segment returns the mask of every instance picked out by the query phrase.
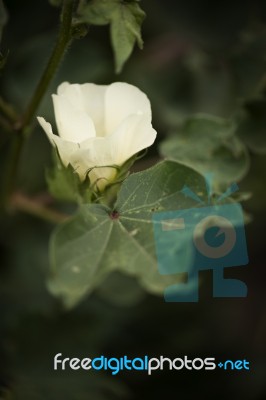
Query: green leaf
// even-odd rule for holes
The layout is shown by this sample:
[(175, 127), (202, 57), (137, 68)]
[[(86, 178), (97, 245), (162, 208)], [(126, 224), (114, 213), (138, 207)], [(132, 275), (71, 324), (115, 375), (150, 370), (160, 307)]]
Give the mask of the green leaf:
[(136, 42), (140, 48), (143, 49), (143, 41), (141, 35), (141, 26), (145, 16), (145, 12), (140, 7), (137, 0), (130, 0), (126, 1), (122, 0), (91, 0), (91, 1), (81, 3), (78, 12), (81, 21), (96, 25), (103, 25), (110, 24), (111, 41), (115, 57), (116, 73), (120, 73), (125, 63), (131, 54)]
[(83, 1), (80, 5), (78, 11), (78, 15), (81, 19), (83, 21), (93, 25), (105, 25), (109, 24), (112, 20), (112, 16), (117, 6), (118, 2), (117, 0), (91, 0), (87, 2)]
[(239, 126), (237, 132), (239, 136), (254, 153), (262, 154), (266, 154), (266, 112), (265, 114), (266, 106), (266, 98), (260, 98), (245, 103), (241, 115), (238, 117), (239, 121)]
[(161, 154), (166, 157), (191, 167), (203, 174), (210, 172), (214, 173), (214, 184), (219, 185), (226, 185), (232, 182), (238, 181), (244, 177), (248, 170), (249, 166), (249, 158), (247, 150), (245, 146), (235, 133), (236, 127), (233, 122), (212, 116), (202, 115), (197, 115), (187, 119), (176, 135), (162, 142), (160, 149)]
[(78, 174), (76, 174), (72, 166), (69, 164), (67, 168), (63, 165), (56, 151), (53, 152), (54, 158), (54, 168), (47, 171), (46, 178), (48, 185), (49, 191), (56, 199), (66, 201), (74, 202), (78, 202), (79, 196), (79, 190), (80, 180)]
[(120, 307), (131, 307), (141, 302), (145, 296), (145, 292), (135, 279), (127, 275), (118, 272), (114, 272), (109, 274), (105, 280), (101, 284), (97, 290), (97, 296), (109, 303)]
[(52, 293), (62, 298), (67, 307), (72, 307), (87, 294), (97, 287), (111, 271), (118, 271), (137, 278), (145, 289), (152, 293), (161, 294), (166, 286), (179, 281), (184, 277), (179, 274), (175, 276), (160, 275), (157, 269), (153, 232), (152, 215), (156, 211), (183, 209), (196, 205), (194, 201), (185, 197), (180, 191), (186, 184), (202, 196), (205, 191), (205, 182), (202, 176), (188, 167), (169, 161), (164, 161), (145, 171), (131, 175), (123, 182), (116, 204), (112, 210), (101, 205), (94, 204), (81, 206), (80, 210), (74, 218), (57, 227), (52, 236), (50, 245), (51, 275), (49, 286)]
[(145, 17), (145, 14), (136, 2), (128, 3), (122, 2), (117, 9), (113, 17), (111, 25), (111, 40), (115, 55), (116, 69), (117, 73), (121, 72), (124, 64), (132, 53), (135, 43), (137, 42), (139, 48), (142, 49), (143, 47), (143, 41), (141, 35), (141, 26), (143, 21)]

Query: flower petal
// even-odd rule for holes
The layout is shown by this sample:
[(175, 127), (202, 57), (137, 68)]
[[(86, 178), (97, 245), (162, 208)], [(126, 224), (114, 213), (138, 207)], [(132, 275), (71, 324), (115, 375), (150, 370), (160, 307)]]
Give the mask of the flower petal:
[(122, 122), (119, 127), (113, 134), (106, 137), (92, 138), (84, 142), (80, 146), (80, 150), (79, 154), (82, 160), (82, 164), (92, 166), (103, 166), (118, 165), (120, 166), (131, 157), (142, 150), (152, 145), (155, 140), (157, 133), (152, 127), (150, 120), (149, 115), (145, 114), (146, 115), (131, 115)]
[(49, 140), (53, 146), (57, 148), (61, 159), (64, 165), (67, 167), (69, 163), (76, 169), (78, 170), (78, 163), (79, 157), (78, 153), (80, 148), (79, 144), (67, 141), (54, 134), (53, 135), (51, 124), (46, 121), (45, 120), (45, 119), (41, 117), (37, 117), (38, 121), (47, 135)]
[(69, 86), (73, 86), (67, 81), (64, 82), (63, 82), (58, 86), (57, 90), (57, 94), (59, 95), (64, 94)]
[(146, 148), (150, 146), (154, 143), (157, 133), (152, 127), (149, 114), (142, 115), (132, 115), (125, 119), (115, 132), (110, 137), (113, 149), (114, 156), (113, 161), (116, 164), (121, 165), (131, 157), (135, 154)]
[(105, 114), (106, 118), (105, 123), (106, 134), (108, 135), (114, 132), (120, 123), (127, 117), (132, 114), (148, 114), (151, 121), (151, 109), (150, 102), (147, 96), (140, 90), (136, 87), (132, 85), (122, 82), (117, 82), (112, 84), (107, 88), (105, 98)]
[(80, 171), (83, 171), (84, 175), (84, 179), (90, 168), (89, 177), (92, 184), (99, 179), (98, 185), (101, 189), (113, 180), (117, 172), (117, 170), (114, 165), (114, 149), (110, 137), (106, 138), (101, 137), (97, 138), (94, 138), (82, 143), (80, 148), (79, 155)]
[(69, 100), (63, 95), (52, 95), (54, 105), (56, 124), (57, 124), (58, 132), (61, 138), (74, 142), (79, 143), (91, 137), (95, 137), (96, 135), (95, 128), (93, 122), (89, 116), (80, 108), (71, 104)]
[(64, 97), (73, 107), (78, 109), (82, 112), (86, 111), (85, 110), (84, 107), (83, 100), (80, 88), (81, 85), (77, 84), (71, 84), (67, 82), (62, 82), (64, 83), (60, 84), (57, 90), (57, 95), (60, 97)]
[(63, 96), (76, 108), (85, 113), (92, 119), (98, 136), (104, 136), (105, 125), (104, 106), (105, 98), (105, 94), (107, 86), (103, 85), (97, 85), (92, 83), (78, 84), (70, 84), (67, 82), (63, 82), (58, 88), (58, 94)]
[(97, 136), (105, 136), (105, 94), (108, 86), (102, 85), (98, 85), (90, 83), (86, 83), (79, 86), (83, 97), (84, 108), (88, 114), (93, 120), (96, 131)]
[(117, 172), (115, 166), (120, 166), (135, 154), (144, 149), (152, 145), (156, 137), (157, 133), (152, 127), (149, 115), (145, 114), (146, 115), (132, 115), (127, 118), (126, 119), (113, 134), (106, 137), (92, 138), (82, 143), (80, 147), (79, 156), (79, 171), (84, 173), (84, 179), (90, 168), (89, 176), (92, 183), (102, 179), (99, 183), (101, 190), (105, 185), (113, 180)]

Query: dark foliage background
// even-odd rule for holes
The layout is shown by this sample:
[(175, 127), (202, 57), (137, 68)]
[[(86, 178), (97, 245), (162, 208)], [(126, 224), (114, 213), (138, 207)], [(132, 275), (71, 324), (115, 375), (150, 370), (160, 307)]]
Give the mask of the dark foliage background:
[[(251, 170), (240, 186), (241, 190), (253, 191), (253, 196), (244, 206), (252, 216), (252, 222), (246, 227), (250, 264), (244, 268), (228, 269), (227, 276), (238, 277), (247, 282), (249, 291), (247, 299), (212, 299), (212, 272), (205, 272), (201, 274), (200, 302), (196, 304), (165, 304), (163, 299), (142, 292), (135, 281), (119, 276), (112, 277), (96, 292), (71, 311), (65, 312), (59, 303), (47, 291), (45, 281), (48, 271), (48, 242), (52, 225), (20, 213), (2, 217), (0, 235), (2, 257), (0, 267), (1, 340), (0, 371), (1, 399), (30, 400), (81, 399), (158, 399), (169, 395), (177, 398), (190, 399), (194, 397), (262, 400), (266, 398), (265, 373), (266, 369), (265, 262), (265, 182), (266, 172), (265, 155), (251, 152)], [(75, 42), (67, 55), (38, 112), (53, 121), (51, 95), (61, 81), (107, 83), (120, 79), (136, 85), (149, 95), (153, 109), (153, 123), (161, 140), (176, 129), (184, 116), (197, 112), (205, 112), (224, 117), (231, 117), (239, 110), (243, 102), (263, 95), (266, 88), (266, 3), (262, 1), (210, 1), (204, 0), (153, 1), (143, 0), (141, 4), (147, 15), (143, 28), (145, 47), (143, 51), (135, 50), (120, 76), (114, 74), (113, 57), (108, 35), (108, 27), (91, 27), (86, 38)], [(7, 0), (5, 4), (9, 14), (9, 22), (4, 32), (3, 49), (10, 51), (6, 67), (1, 72), (1, 94), (22, 111), (27, 103), (48, 58), (56, 36), (58, 21), (58, 9), (53, 7), (46, 0), (32, 1)], [(103, 354), (118, 357), (126, 354), (134, 357), (143, 355), (176, 357), (186, 355), (196, 357), (214, 356), (218, 359), (249, 359), (251, 367), (250, 371), (210, 371), (155, 372), (151, 377), (142, 372), (124, 373), (114, 376), (103, 373), (53, 372), (53, 357), (58, 351), (67, 356), (85, 357)], [(20, 189), (31, 194), (46, 192), (45, 170), (51, 162), (51, 147), (38, 124), (27, 142), (20, 165), (18, 183)], [(5, 154), (10, 142), (8, 135), (1, 135), (1, 174), (4, 175)], [(140, 169), (154, 162), (158, 155), (155, 145), (145, 160), (136, 167)], [(128, 285), (128, 296), (119, 293), (119, 285)]]

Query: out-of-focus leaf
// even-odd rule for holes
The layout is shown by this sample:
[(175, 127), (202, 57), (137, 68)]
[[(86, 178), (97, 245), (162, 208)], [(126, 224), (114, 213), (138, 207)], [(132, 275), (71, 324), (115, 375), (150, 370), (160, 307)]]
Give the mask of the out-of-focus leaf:
[(142, 287), (138, 283), (137, 281), (129, 276), (117, 272), (113, 272), (104, 280), (97, 290), (97, 296), (107, 301), (107, 302), (118, 306), (129, 307), (133, 306), (139, 303), (144, 297), (145, 293)]
[(79, 17), (82, 21), (95, 25), (105, 25), (110, 23), (110, 32), (112, 45), (115, 57), (116, 71), (117, 73), (121, 72), (124, 64), (131, 54), (136, 42), (141, 50), (143, 47), (143, 43), (141, 35), (141, 26), (145, 16), (145, 12), (140, 7), (137, 0), (131, 0), (127, 1), (119, 0), (92, 0), (90, 1), (81, 3), (78, 11)]
[(243, 35), (242, 42), (228, 60), (228, 65), (231, 71), (234, 87), (237, 97), (246, 99), (254, 96), (254, 93), (258, 93), (263, 89), (264, 81), (266, 66), (266, 59), (264, 55), (266, 51), (266, 34), (261, 32), (258, 34), (249, 34)]
[(248, 171), (249, 165), (249, 160), (248, 153), (245, 146), (235, 134), (236, 127), (233, 122), (215, 117), (204, 115), (198, 115), (187, 119), (175, 135), (161, 143), (160, 150), (162, 155), (170, 159), (175, 160), (183, 164), (191, 167), (203, 174), (210, 172), (214, 173), (214, 181), (217, 185), (221, 184), (224, 185), (242, 179)]
[(130, 175), (123, 184), (113, 211), (101, 205), (84, 205), (73, 219), (57, 227), (52, 237), (50, 248), (51, 274), (49, 285), (51, 292), (62, 298), (67, 307), (73, 306), (84, 296), (98, 286), (109, 273), (116, 270), (137, 278), (146, 290), (153, 293), (161, 294), (166, 286), (183, 278), (182, 274), (167, 276), (158, 274), (153, 232), (152, 216), (155, 211), (171, 210), (187, 208), (194, 202), (182, 194), (181, 190), (185, 184), (192, 188), (197, 193), (205, 193), (205, 181), (201, 175), (187, 167), (171, 161), (165, 161), (143, 172)]
[(239, 136), (253, 152), (261, 154), (266, 154), (266, 98), (261, 98), (259, 99), (247, 102), (244, 104), (244, 108), (240, 117), (239, 127), (238, 128), (237, 133)]
[(49, 0), (49, 1), (52, 6), (59, 7), (61, 6), (63, 0)]

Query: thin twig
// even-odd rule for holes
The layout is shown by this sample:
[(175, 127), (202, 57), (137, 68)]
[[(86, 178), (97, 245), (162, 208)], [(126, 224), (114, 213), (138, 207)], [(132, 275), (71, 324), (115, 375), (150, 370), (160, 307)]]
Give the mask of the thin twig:
[(10, 204), (10, 209), (16, 211), (22, 211), (26, 213), (31, 215), (56, 224), (66, 221), (70, 216), (59, 212), (48, 207), (41, 203), (38, 198), (31, 198), (21, 193), (17, 192), (11, 197)]

